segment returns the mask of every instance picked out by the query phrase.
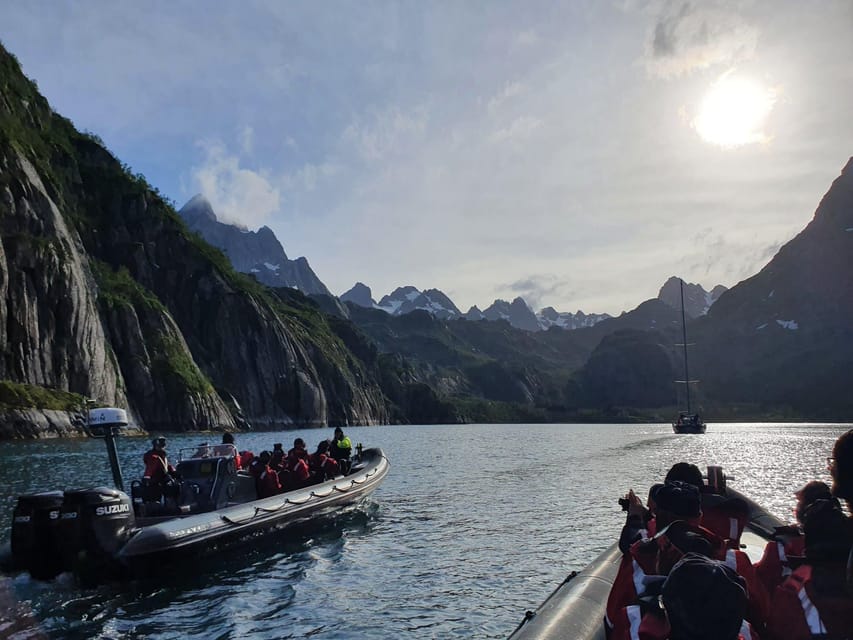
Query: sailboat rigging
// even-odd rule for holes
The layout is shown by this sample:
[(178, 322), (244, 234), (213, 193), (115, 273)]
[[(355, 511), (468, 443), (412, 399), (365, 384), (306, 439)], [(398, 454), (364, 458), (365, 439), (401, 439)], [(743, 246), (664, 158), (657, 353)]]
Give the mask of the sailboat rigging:
[(687, 350), (688, 344), (687, 339), (683, 284), (683, 279), (679, 278), (681, 302), (682, 338), (684, 369), (684, 380), (677, 380), (674, 382), (685, 384), (686, 394), (686, 411), (680, 411), (677, 419), (672, 424), (673, 432), (683, 434), (698, 434), (705, 433), (706, 427), (699, 414), (691, 412), (690, 393), (690, 385), (699, 381), (690, 379), (689, 375)]

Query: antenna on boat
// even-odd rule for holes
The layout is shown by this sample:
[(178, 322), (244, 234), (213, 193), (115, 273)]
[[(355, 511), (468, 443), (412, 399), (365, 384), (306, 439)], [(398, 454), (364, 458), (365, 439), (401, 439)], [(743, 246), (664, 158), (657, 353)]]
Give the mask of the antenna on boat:
[(687, 414), (691, 416), (690, 397), (690, 379), (688, 371), (687, 345), (686, 325), (684, 303), (683, 284), (683, 279), (679, 278), (680, 288), (682, 325), (684, 358), (685, 379)]
[(92, 400), (86, 400), (87, 420), (87, 428), (90, 436), (104, 439), (108, 454), (114, 483), (117, 489), (124, 491), (122, 472), (117, 454), (116, 437), (122, 429), (128, 425), (127, 415), (125, 410), (118, 408), (105, 408), (91, 409)]

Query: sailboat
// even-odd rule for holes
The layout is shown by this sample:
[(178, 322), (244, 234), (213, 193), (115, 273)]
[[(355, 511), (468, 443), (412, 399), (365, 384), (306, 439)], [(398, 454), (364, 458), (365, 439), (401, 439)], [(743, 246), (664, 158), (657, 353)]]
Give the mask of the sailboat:
[(686, 394), (686, 411), (680, 411), (676, 420), (672, 423), (673, 431), (679, 434), (701, 434), (706, 432), (706, 426), (699, 414), (691, 412), (690, 393), (690, 385), (693, 383), (698, 383), (698, 380), (690, 380), (689, 376), (688, 367), (686, 322), (684, 305), (683, 280), (679, 277), (681, 302), (681, 312), (682, 326), (684, 371), (684, 380), (677, 380), (674, 382), (685, 384)]

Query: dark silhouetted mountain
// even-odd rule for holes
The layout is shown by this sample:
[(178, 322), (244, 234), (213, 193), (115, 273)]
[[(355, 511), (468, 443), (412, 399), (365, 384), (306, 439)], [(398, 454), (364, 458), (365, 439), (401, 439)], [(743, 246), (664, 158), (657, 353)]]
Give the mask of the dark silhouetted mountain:
[[(684, 305), (685, 315), (692, 319), (706, 314), (712, 305), (727, 289), (722, 285), (717, 285), (708, 293), (700, 284), (684, 283)], [(672, 275), (664, 284), (659, 291), (658, 298), (673, 308), (680, 311), (681, 307), (681, 292), (679, 284), (680, 279)]]
[(315, 274), (304, 257), (290, 260), (272, 230), (265, 226), (254, 232), (232, 224), (219, 222), (210, 202), (200, 193), (186, 203), (179, 212), (190, 228), (200, 234), (206, 241), (222, 250), (229, 259), (236, 270), (254, 275), (261, 283), (273, 287), (290, 287), (298, 289), (306, 294), (332, 295)]
[(472, 321), (477, 321), (486, 319), (483, 313), (476, 305), (470, 307), (468, 311), (463, 316), (465, 320)]
[(358, 281), (352, 288), (340, 296), (340, 302), (350, 302), (359, 306), (369, 308), (375, 308), (377, 305), (375, 301), (372, 297), (372, 293), (370, 288)]
[(816, 419), (848, 419), (853, 411), (853, 395), (849, 391), (853, 383), (853, 163), (851, 159), (825, 195), (807, 227), (784, 246), (760, 272), (725, 292), (690, 333), (707, 383), (702, 385), (709, 397), (717, 403), (735, 402), (790, 408), (795, 416), (806, 416)]
[(671, 359), (669, 345), (663, 346), (667, 341), (660, 332), (625, 329), (606, 335), (601, 341), (577, 376), (571, 381), (567, 390), (568, 404), (578, 407), (595, 407), (612, 413), (614, 407), (654, 408), (672, 404), (674, 397), (673, 383), (675, 372)]
[(541, 328), (538, 320), (535, 314), (521, 297), (516, 297), (511, 303), (498, 299), (491, 305), (483, 311), (484, 318), (491, 321), (500, 320), (506, 320), (512, 326), (516, 328), (528, 331), (539, 331)]

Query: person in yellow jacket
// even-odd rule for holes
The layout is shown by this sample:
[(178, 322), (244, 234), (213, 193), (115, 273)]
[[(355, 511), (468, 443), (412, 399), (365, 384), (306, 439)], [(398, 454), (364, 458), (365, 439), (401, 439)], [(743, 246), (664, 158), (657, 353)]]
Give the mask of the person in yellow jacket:
[(339, 463), (341, 470), (344, 474), (348, 473), (350, 466), (350, 458), (352, 450), (352, 446), (350, 438), (344, 434), (342, 428), (337, 427), (334, 432), (334, 436), (330, 444), (329, 455)]

